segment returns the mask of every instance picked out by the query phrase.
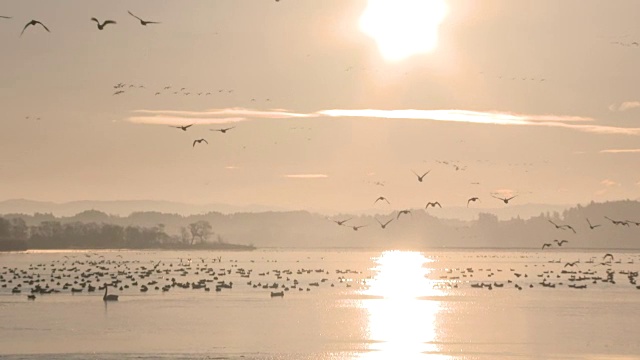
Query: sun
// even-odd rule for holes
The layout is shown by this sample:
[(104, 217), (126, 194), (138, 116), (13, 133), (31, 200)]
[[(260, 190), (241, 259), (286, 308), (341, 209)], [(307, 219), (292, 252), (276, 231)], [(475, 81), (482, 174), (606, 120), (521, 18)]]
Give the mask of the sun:
[(447, 7), (444, 0), (368, 0), (367, 6), (360, 19), (360, 29), (375, 40), (383, 57), (388, 60), (393, 61), (401, 60), (418, 53), (426, 53), (432, 50), (437, 46), (438, 36), (438, 29), (447, 14)]

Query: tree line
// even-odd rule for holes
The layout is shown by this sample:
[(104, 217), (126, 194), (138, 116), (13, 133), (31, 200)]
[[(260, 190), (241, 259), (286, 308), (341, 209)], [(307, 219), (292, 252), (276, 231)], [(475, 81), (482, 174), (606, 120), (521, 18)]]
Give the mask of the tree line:
[(202, 220), (191, 223), (181, 228), (179, 234), (170, 235), (166, 232), (163, 224), (149, 227), (132, 225), (124, 226), (109, 223), (83, 222), (69, 222), (65, 223), (54, 220), (43, 221), (36, 225), (29, 226), (22, 218), (13, 218), (7, 219), (0, 216), (0, 250), (51, 249), (107, 249), (111, 248), (132, 249), (161, 248), (209, 248), (232, 247), (231, 243), (227, 244), (221, 236), (217, 236), (215, 241), (210, 241), (215, 234), (210, 223)]

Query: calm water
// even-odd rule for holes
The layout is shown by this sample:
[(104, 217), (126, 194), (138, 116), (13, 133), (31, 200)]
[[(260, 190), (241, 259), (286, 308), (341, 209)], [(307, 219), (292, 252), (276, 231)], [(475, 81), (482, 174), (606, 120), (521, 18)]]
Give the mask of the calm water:
[[(29, 358), (64, 359), (372, 359), (640, 359), (640, 291), (628, 280), (628, 272), (640, 270), (639, 253), (615, 253), (611, 264), (601, 265), (603, 252), (424, 251), (266, 251), (244, 252), (48, 252), (0, 255), (4, 288), (0, 288), (0, 356), (15, 359)], [(121, 281), (112, 292), (121, 296), (119, 302), (103, 303), (101, 291), (71, 294), (70, 289), (28, 300), (27, 295), (35, 284), (61, 289), (65, 282), (81, 289), (74, 281), (98, 286), (117, 278)], [(173, 287), (167, 292), (154, 289), (172, 283), (171, 278), (180, 284), (204, 279), (210, 290)], [(217, 281), (233, 282), (233, 288), (215, 292)], [(607, 278), (607, 271), (613, 272), (614, 283), (592, 279)], [(140, 292), (140, 285), (158, 281), (145, 292)], [(21, 294), (10, 293), (19, 282), (23, 285)], [(565, 262), (581, 260), (577, 267), (565, 267)], [(271, 291), (284, 291), (284, 297), (270, 297)], [(569, 288), (569, 284), (587, 285), (586, 289)], [(278, 290), (261, 287), (277, 283)], [(41, 282), (29, 284), (39, 273)], [(571, 282), (570, 276), (588, 278)], [(471, 287), (483, 283), (493, 287)], [(541, 286), (542, 281), (556, 288)], [(151, 276), (140, 278), (148, 270)], [(561, 273), (563, 269), (576, 274)]]

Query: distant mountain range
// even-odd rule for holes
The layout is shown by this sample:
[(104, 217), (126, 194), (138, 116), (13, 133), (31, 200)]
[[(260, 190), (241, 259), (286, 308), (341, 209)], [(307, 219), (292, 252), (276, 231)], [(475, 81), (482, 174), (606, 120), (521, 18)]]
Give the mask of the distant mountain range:
[(61, 203), (20, 199), (0, 200), (0, 214), (19, 214), (32, 215), (36, 213), (50, 213), (56, 216), (61, 216), (65, 217), (72, 216), (87, 210), (97, 210), (112, 215), (127, 216), (134, 212), (153, 211), (170, 214), (191, 215), (212, 212), (228, 213), (247, 212), (284, 211), (288, 209), (258, 205), (236, 206), (218, 203), (206, 204), (191, 204), (167, 201), (145, 200), (119, 200), (109, 201), (89, 200), (65, 202)]
[[(343, 213), (366, 215), (386, 214), (394, 210), (382, 207), (351, 211), (340, 211), (321, 209), (301, 209), (259, 205), (251, 205), (239, 206), (220, 203), (200, 204), (192, 204), (168, 201), (146, 200), (125, 200), (103, 201), (89, 200), (66, 202), (61, 203), (20, 199), (0, 200), (0, 214), (19, 214), (32, 215), (36, 213), (49, 213), (57, 217), (66, 217), (73, 216), (87, 210), (97, 210), (110, 215), (121, 216), (127, 216), (135, 212), (145, 212), (149, 211), (186, 216), (216, 212), (223, 214), (273, 212), (282, 212), (303, 210), (328, 216), (334, 216)], [(541, 214), (561, 212), (573, 205), (555, 205), (535, 204), (509, 205), (492, 208), (464, 207), (457, 206), (449, 207), (445, 204), (444, 208), (437, 208), (429, 209), (429, 213), (439, 218), (444, 219), (472, 220), (477, 218), (479, 212), (495, 214), (501, 220), (516, 218), (527, 219)]]

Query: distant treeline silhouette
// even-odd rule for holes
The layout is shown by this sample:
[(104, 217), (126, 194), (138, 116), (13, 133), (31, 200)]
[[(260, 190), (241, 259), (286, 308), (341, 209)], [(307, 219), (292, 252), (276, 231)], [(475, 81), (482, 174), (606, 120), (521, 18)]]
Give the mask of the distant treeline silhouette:
[(42, 221), (37, 225), (28, 225), (24, 219), (16, 217), (8, 219), (0, 217), (0, 250), (55, 249), (148, 249), (156, 248), (181, 249), (191, 248), (244, 249), (249, 247), (230, 244), (226, 243), (221, 236), (217, 236), (215, 241), (211, 242), (210, 238), (214, 235), (211, 225), (206, 221), (197, 221), (181, 228), (180, 235), (170, 235), (165, 232), (164, 225), (160, 224), (150, 227), (130, 225), (124, 226), (108, 223), (84, 222), (63, 222), (55, 220)]
[[(150, 246), (169, 247), (197, 246), (201, 243), (219, 244), (213, 237), (230, 239), (233, 243), (261, 247), (334, 248), (526, 248), (539, 250), (544, 242), (555, 244), (554, 240), (569, 240), (558, 251), (595, 248), (620, 249), (640, 249), (640, 216), (640, 201), (626, 200), (575, 206), (562, 212), (549, 212), (525, 219), (517, 217), (501, 221), (496, 215), (479, 211), (476, 219), (471, 221), (438, 218), (440, 208), (411, 209), (411, 216), (398, 216), (397, 210), (373, 215), (340, 214), (329, 218), (323, 215), (302, 211), (222, 214), (217, 212), (186, 216), (156, 212), (135, 212), (126, 217), (114, 216), (95, 210), (89, 210), (70, 217), (56, 217), (50, 214), (21, 215), (17, 214), (4, 215), (4, 230), (0, 230), (0, 238), (27, 241), (30, 248), (72, 247), (76, 246), (141, 248)], [(577, 232), (556, 228), (552, 223), (570, 226)], [(198, 224), (212, 224), (201, 232), (191, 225)], [(332, 220), (351, 219), (341, 227)], [(367, 225), (355, 232), (351, 227), (356, 225)], [(379, 223), (385, 224), (391, 218), (395, 219), (383, 229)], [(7, 220), (12, 226), (6, 226)]]

